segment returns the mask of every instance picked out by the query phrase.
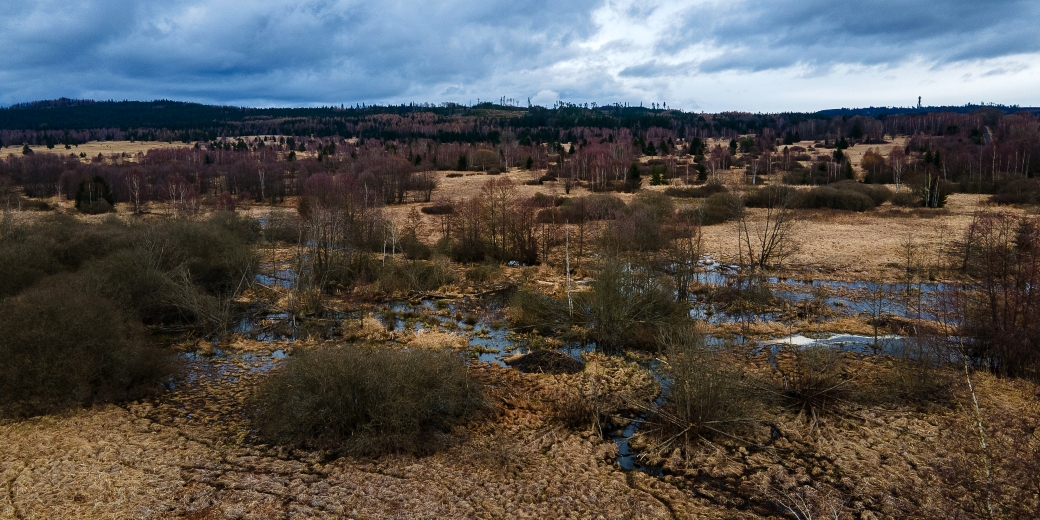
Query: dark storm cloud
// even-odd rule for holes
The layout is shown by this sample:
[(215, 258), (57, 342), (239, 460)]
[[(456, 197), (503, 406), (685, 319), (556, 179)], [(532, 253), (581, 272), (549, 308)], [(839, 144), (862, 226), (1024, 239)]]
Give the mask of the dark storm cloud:
[[(1040, 19), (1038, 0), (927, 0), (838, 2), (834, 0), (765, 1), (761, 0), (579, 0), (559, 3), (546, 0), (443, 0), (438, 2), (347, 0), (42, 0), (26, 1), (0, 0), (0, 105), (63, 96), (102, 99), (169, 98), (246, 105), (297, 105), (400, 101), (468, 101), (500, 95), (601, 102), (683, 98), (687, 108), (700, 103), (695, 96), (740, 91), (742, 73), (766, 71), (795, 83), (823, 79), (845, 81), (831, 71), (838, 65), (897, 67), (908, 63), (963, 68), (962, 77), (997, 82), (1031, 68), (1035, 57), (969, 66), (979, 60), (1040, 52), (1035, 26)], [(860, 80), (878, 72), (858, 72)]]
[(522, 70), (562, 58), (573, 40), (587, 37), (592, 27), (588, 19), (597, 2), (587, 1), (559, 3), (543, 0), (515, 1), (379, 2), (357, 1), (240, 2), (177, 0), (163, 3), (142, 1), (27, 2), (5, 8), (0, 24), (0, 89), (0, 104), (58, 95), (163, 96), (219, 101), (289, 102), (298, 103), (382, 99), (414, 94), (429, 95), (432, 84), (474, 85), (503, 69)]
[(938, 65), (1040, 51), (1040, 40), (1035, 27), (1040, 18), (1040, 3), (1033, 0), (994, 0), (983, 2), (976, 0), (911, 0), (907, 1), (869, 0), (854, 2), (837, 2), (833, 0), (803, 0), (794, 2), (753, 1), (723, 2), (698, 5), (684, 12), (679, 39), (661, 41), (660, 52), (675, 52), (690, 45), (708, 43), (721, 53), (703, 60), (698, 70), (708, 73), (729, 70), (761, 71), (799, 64), (825, 68), (837, 64), (892, 65), (911, 59), (920, 59)]

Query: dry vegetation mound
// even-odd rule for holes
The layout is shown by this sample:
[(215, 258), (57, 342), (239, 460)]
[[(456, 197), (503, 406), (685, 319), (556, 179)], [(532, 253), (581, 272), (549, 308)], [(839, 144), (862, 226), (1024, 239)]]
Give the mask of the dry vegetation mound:
[(447, 442), (445, 435), (453, 426), (464, 423), (483, 406), (482, 392), (479, 384), (472, 380), (462, 358), (452, 353), (427, 349), (395, 350), (347, 345), (340, 347), (328, 347), (299, 353), (262, 383), (250, 407), (259, 436), (267, 441), (342, 454), (376, 455), (389, 452), (429, 453)]

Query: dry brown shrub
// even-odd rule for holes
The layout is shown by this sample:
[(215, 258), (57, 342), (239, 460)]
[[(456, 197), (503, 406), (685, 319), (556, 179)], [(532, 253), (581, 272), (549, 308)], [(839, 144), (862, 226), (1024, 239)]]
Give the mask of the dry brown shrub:
[(450, 352), (422, 349), (404, 351), (346, 345), (339, 347), (328, 347), (295, 355), (284, 367), (261, 384), (249, 407), (254, 417), (254, 424), (261, 438), (270, 442), (340, 453), (376, 455), (389, 452), (429, 453), (444, 445), (449, 429), (469, 420), (484, 404), (481, 387), (472, 379), (462, 358)]
[(762, 400), (753, 382), (746, 373), (722, 352), (705, 347), (703, 335), (692, 326), (677, 328), (666, 335), (668, 370), (672, 383), (667, 403), (657, 414), (658, 420), (668, 426), (669, 433), (684, 439), (687, 444), (700, 438), (711, 438), (721, 436), (732, 438), (743, 435), (756, 425), (761, 409)]
[(34, 288), (0, 302), (0, 357), (4, 366), (0, 370), (0, 416), (22, 417), (50, 413), (72, 407), (94, 403), (138, 398), (158, 390), (163, 377), (173, 370), (168, 354), (144, 341), (140, 327), (127, 318), (114, 302), (97, 296), (56, 286)]

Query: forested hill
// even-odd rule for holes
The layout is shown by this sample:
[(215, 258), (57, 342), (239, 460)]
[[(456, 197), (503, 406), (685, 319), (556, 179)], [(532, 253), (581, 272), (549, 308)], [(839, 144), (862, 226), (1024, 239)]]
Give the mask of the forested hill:
[(1035, 114), (1040, 114), (1040, 107), (1021, 107), (1017, 105), (982, 104), (968, 104), (961, 106), (917, 107), (874, 107), (829, 109), (816, 112), (817, 115), (832, 117), (844, 116), (849, 117), (858, 115), (862, 116), (881, 117), (893, 115), (922, 115), (932, 113), (947, 113), (968, 114), (980, 111), (998, 111), (1005, 114), (1024, 112), (1029, 112)]
[[(944, 131), (951, 123), (945, 118), (935, 119), (938, 114), (975, 115), (991, 119), (1007, 113), (1038, 111), (1014, 106), (968, 105), (961, 107), (833, 109), (812, 113), (753, 114), (744, 112), (692, 113), (658, 107), (559, 103), (551, 108), (536, 106), (528, 107), (483, 103), (470, 107), (447, 102), (437, 105), (428, 103), (379, 106), (338, 106), (299, 108), (248, 108), (159, 100), (147, 102), (74, 100), (62, 99), (19, 104), (0, 109), (0, 145), (43, 144), (76, 144), (92, 140), (209, 141), (221, 138), (255, 135), (284, 135), (350, 138), (354, 137), (387, 140), (430, 139), (439, 142), (496, 143), (505, 135), (536, 143), (572, 142), (587, 129), (626, 129), (634, 136), (654, 138), (657, 129), (680, 138), (735, 137), (740, 135), (772, 133), (775, 137), (799, 136), (804, 139), (826, 139), (830, 134), (883, 139), (883, 132), (901, 132), (907, 125), (904, 120), (914, 120), (911, 128), (920, 128), (922, 124)], [(973, 124), (969, 121), (956, 121), (956, 125)]]
[[(0, 129), (38, 130), (80, 130), (96, 128), (150, 128), (176, 130), (186, 130), (213, 127), (221, 127), (243, 122), (291, 118), (315, 118), (353, 116), (376, 113), (375, 109), (364, 110), (335, 107), (293, 108), (256, 108), (210, 105), (165, 100), (145, 101), (102, 101), (60, 99), (18, 104), (0, 110)], [(402, 107), (380, 107), (379, 113), (403, 112)], [(438, 108), (422, 108), (431, 111)]]

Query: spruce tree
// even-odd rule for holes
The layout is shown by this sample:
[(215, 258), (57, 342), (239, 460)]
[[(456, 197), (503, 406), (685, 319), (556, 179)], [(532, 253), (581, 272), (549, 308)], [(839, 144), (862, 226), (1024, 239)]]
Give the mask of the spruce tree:
[(634, 163), (630, 166), (626, 180), (626, 188), (630, 191), (638, 190), (642, 182), (640, 170), (638, 164)]

